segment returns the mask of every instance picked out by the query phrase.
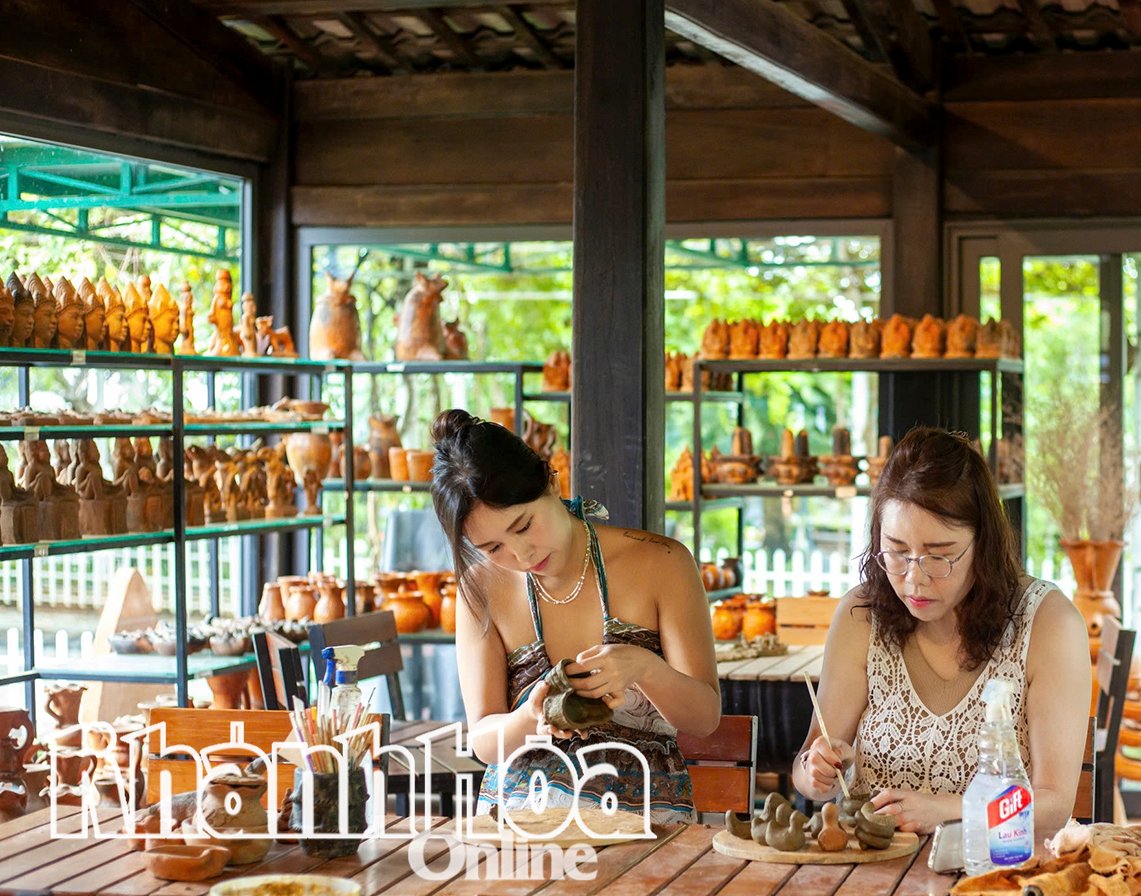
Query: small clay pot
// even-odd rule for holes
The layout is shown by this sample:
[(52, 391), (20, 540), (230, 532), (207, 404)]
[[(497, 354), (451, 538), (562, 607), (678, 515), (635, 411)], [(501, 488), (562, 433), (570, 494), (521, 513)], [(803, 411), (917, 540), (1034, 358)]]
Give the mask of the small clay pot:
[(429, 626), (431, 619), (431, 609), (424, 603), (420, 591), (401, 591), (390, 597), (385, 603), (383, 609), (393, 612), (398, 633), (406, 634), (420, 631)]
[(299, 583), (290, 587), (289, 596), (285, 599), (284, 608), (286, 620), (303, 620), (312, 618), (317, 602), (316, 588), (312, 585)]
[(143, 854), (143, 862), (152, 875), (163, 880), (191, 882), (203, 880), (219, 875), (231, 857), (231, 850), (223, 846), (206, 846), (170, 845), (147, 849)]
[(442, 596), (440, 610), (440, 628), (445, 632), (454, 634), (456, 630), (456, 594), (454, 590), (451, 591), (445, 590)]
[(391, 479), (397, 481), (407, 481), (409, 478), (409, 471), (406, 453), (404, 448), (400, 447), (391, 447), (388, 452), (389, 456), (389, 464)]
[(434, 452), (411, 449), (406, 449), (406, 458), (409, 480), (416, 482), (430, 482), (432, 478), (432, 467), (434, 460)]
[(281, 587), (278, 582), (266, 582), (263, 586), (262, 594), (258, 609), (258, 617), (267, 622), (274, 622), (286, 619)]
[(776, 610), (774, 601), (753, 600), (748, 603), (742, 623), (742, 633), (747, 640), (753, 640), (776, 632)]

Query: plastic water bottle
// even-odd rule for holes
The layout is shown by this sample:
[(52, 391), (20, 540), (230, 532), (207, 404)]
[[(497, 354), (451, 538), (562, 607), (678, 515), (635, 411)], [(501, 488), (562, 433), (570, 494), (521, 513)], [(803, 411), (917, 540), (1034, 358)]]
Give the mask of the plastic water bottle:
[(1018, 865), (1030, 859), (1034, 852), (1033, 798), (1031, 786), (1021, 758), (1010, 708), (1013, 685), (1007, 680), (990, 679), (984, 688), (983, 699), (986, 704), (986, 722), (981, 728), (978, 742), (979, 768), (963, 796), (963, 853), (966, 872), (970, 875), (982, 874), (993, 869)]

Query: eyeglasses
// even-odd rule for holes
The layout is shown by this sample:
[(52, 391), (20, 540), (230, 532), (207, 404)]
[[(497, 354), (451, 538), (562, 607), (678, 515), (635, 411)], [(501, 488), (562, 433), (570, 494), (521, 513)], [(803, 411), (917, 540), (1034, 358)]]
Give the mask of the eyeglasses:
[(890, 551), (881, 551), (875, 554), (876, 563), (891, 576), (906, 576), (910, 563), (915, 562), (920, 570), (928, 577), (937, 579), (950, 576), (955, 563), (961, 560), (973, 542), (972, 540), (957, 557), (951, 558), (942, 555), (930, 554), (913, 557), (904, 552)]

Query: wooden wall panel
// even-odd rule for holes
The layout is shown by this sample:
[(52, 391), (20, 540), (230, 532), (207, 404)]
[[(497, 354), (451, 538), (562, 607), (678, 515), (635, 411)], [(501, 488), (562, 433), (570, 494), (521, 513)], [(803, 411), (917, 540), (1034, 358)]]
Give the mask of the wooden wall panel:
[[(561, 71), (526, 75), (456, 75), (299, 83), (294, 91), (296, 128), (293, 218), (294, 225), (391, 226), (441, 224), (570, 223), (573, 150), (573, 75)], [(893, 153), (888, 141), (859, 130), (740, 69), (710, 68), (668, 70), (666, 88), (667, 220), (691, 222), (777, 218), (881, 217), (890, 214)]]
[(1141, 97), (1129, 98), (1062, 99), (1035, 101), (985, 101), (947, 104), (945, 133), (944, 210), (950, 216), (1048, 217), (1057, 218), (1103, 215), (1135, 215), (1141, 180), (1141, 156), (1136, 149), (1141, 138)]

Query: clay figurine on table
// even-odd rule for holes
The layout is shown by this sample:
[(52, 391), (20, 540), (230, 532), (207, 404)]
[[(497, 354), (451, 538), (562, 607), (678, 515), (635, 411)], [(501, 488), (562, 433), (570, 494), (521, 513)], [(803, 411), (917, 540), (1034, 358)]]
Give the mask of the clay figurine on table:
[(207, 347), (206, 354), (216, 356), (235, 356), (240, 354), (240, 344), (234, 329), (234, 323), (232, 299), (232, 284), (229, 270), (220, 270), (217, 275), (208, 321), (214, 325), (214, 331)]
[(9, 468), (8, 456), (3, 446), (0, 446), (0, 544), (24, 544), (39, 541), (36, 503), (33, 495), (16, 484), (16, 480)]
[(126, 307), (121, 293), (102, 277), (96, 287), (96, 291), (103, 300), (106, 309), (105, 314), (105, 333), (104, 337), (105, 347), (108, 351), (118, 352), (129, 351), (129, 335), (126, 319)]
[(61, 277), (55, 286), (53, 293), (57, 306), (57, 327), (55, 347), (65, 349), (85, 348), (85, 318), (86, 308), (74, 287), (67, 278)]
[(179, 332), (181, 336), (181, 340), (178, 353), (184, 355), (196, 355), (194, 327), (194, 308), (192, 291), (189, 282), (184, 282), (181, 291), (181, 299), (180, 304), (181, 312)]
[(154, 474), (157, 480), (157, 463), (149, 437), (143, 436), (137, 436), (133, 442), (135, 463), (141, 468), (146, 466)]
[(83, 535), (121, 534), (127, 531), (126, 494), (103, 476), (98, 447), (93, 439), (82, 439), (77, 442), (77, 458), (79, 462), (74, 474), (73, 485), (79, 497), (80, 528)]
[(106, 323), (106, 307), (103, 299), (98, 293), (94, 285), (85, 277), (81, 281), (77, 291), (84, 308), (84, 346), (88, 351), (101, 350), (104, 346)]
[(23, 471), (22, 485), (32, 493), (37, 501), (37, 511), (40, 537), (44, 539), (72, 539), (80, 537), (78, 497), (74, 490), (57, 482), (51, 463), (51, 456), (48, 444), (44, 440), (25, 441), (28, 462)]
[(8, 344), (17, 348), (29, 347), (31, 343), (34, 324), (34, 301), (17, 274), (13, 272), (5, 285), (13, 298), (13, 322)]
[(163, 284), (159, 284), (154, 290), (148, 305), (153, 334), (153, 349), (156, 354), (173, 354), (173, 347), (179, 333), (179, 306), (171, 296)]
[(33, 271), (26, 282), (28, 290), (31, 295), (35, 306), (32, 340), (32, 348), (47, 348), (52, 347), (56, 336), (58, 311), (56, 301), (52, 294), (46, 289), (42, 280)]
[(153, 338), (153, 333), (148, 302), (138, 290), (134, 283), (128, 283), (124, 293), (124, 303), (126, 307), (126, 315), (130, 349), (131, 353), (147, 353), (151, 351)]
[(53, 465), (58, 483), (65, 485), (71, 485), (71, 478), (73, 463), (70, 444), (64, 439), (59, 439), (54, 441), (55, 455), (55, 461)]
[(0, 286), (0, 347), (6, 346), (10, 344), (15, 315), (14, 298), (9, 290), (5, 286)]

